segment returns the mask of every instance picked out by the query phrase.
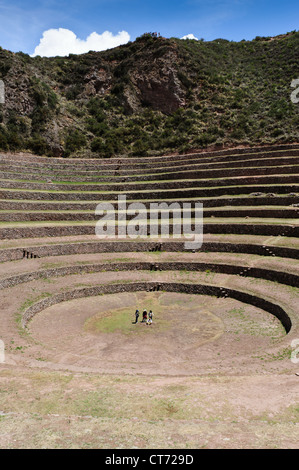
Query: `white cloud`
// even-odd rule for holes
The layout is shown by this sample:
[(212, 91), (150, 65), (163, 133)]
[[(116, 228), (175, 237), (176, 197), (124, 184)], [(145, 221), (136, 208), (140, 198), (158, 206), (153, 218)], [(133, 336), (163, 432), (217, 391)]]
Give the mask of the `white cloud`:
[(115, 47), (126, 43), (130, 40), (130, 36), (126, 31), (122, 31), (115, 35), (108, 31), (106, 31), (101, 34), (94, 32), (89, 35), (85, 40), (77, 37), (75, 33), (68, 29), (61, 28), (57, 29), (50, 29), (44, 32), (39, 44), (35, 49), (32, 55), (33, 57), (37, 55), (49, 57), (58, 56), (66, 56), (71, 53), (74, 54), (81, 54), (91, 51), (101, 51)]
[(180, 39), (192, 39), (197, 40), (199, 39), (192, 34), (189, 34), (184, 36)]

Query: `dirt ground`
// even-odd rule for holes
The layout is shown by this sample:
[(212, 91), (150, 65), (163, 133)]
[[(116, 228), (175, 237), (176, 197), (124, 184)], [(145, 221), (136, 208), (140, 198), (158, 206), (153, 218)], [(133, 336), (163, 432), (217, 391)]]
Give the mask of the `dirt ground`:
[[(290, 361), (290, 344), (279, 321), (263, 311), (232, 299), (218, 299), (213, 297), (162, 292), (140, 292), (107, 295), (69, 301), (48, 308), (33, 318), (22, 342), (14, 338), (7, 349), (6, 362), (0, 365), (0, 448), (174, 448), (178, 449), (199, 448), (298, 448), (299, 436), (299, 386), (298, 365)], [(153, 310), (154, 320), (152, 325), (134, 324), (135, 308)]]
[[(124, 271), (91, 272), (81, 275), (42, 277), (1, 291), (1, 314), (0, 337), (5, 347), (5, 361), (0, 364), (0, 448), (76, 448), (131, 449), (137, 448), (158, 449), (297, 449), (299, 441), (299, 364), (291, 361), (292, 341), (299, 338), (298, 309), (298, 289), (269, 281), (211, 272), (173, 271), (155, 272), (130, 270)], [(145, 281), (197, 283), (220, 286), (252, 293), (280, 305), (290, 315), (293, 325), (288, 335), (275, 317), (261, 310), (233, 299), (165, 292), (125, 293), (78, 299), (51, 306), (38, 314), (29, 322), (27, 332), (21, 328), (20, 319), (26, 309), (41, 299), (67, 290), (121, 282)], [(234, 253), (95, 253), (15, 261), (0, 264), (0, 279), (29, 272), (82, 264), (149, 261), (219, 262), (261, 267), (298, 274), (298, 260)], [(135, 309), (153, 309), (154, 320), (152, 325), (134, 324)], [(298, 247), (298, 240), (260, 236), (259, 243)], [(5, 247), (39, 245), (39, 240), (6, 240)], [(223, 240), (236, 241), (240, 236), (222, 236)], [(250, 242), (250, 236), (241, 241)], [(62, 240), (51, 239), (52, 244)], [(210, 236), (209, 242), (217, 238)]]
[[(234, 369), (238, 373), (256, 367), (257, 358), (286, 335), (278, 319), (260, 310), (232, 299), (220, 299), (203, 296), (174, 293), (144, 292), (116, 294), (73, 300), (49, 307), (35, 317), (30, 324), (30, 335), (42, 348), (43, 353), (53, 363), (60, 363), (76, 367), (85, 367), (94, 371), (123, 373), (179, 375), (210, 374), (222, 368), (231, 374)], [(135, 323), (134, 312), (138, 308), (142, 314), (144, 308), (153, 310), (155, 318), (151, 326), (141, 322)]]

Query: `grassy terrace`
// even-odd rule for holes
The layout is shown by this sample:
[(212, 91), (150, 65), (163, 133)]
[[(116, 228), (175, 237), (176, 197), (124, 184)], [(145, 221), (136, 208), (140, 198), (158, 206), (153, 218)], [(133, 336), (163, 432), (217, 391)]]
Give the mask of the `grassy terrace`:
[[(299, 212), (299, 208), (286, 207), (282, 205), (277, 205), (273, 206), (265, 206), (261, 209), (257, 209), (256, 206), (241, 206), (243, 207), (235, 206), (229, 206), (210, 208), (203, 207), (203, 212), (212, 211), (223, 211), (223, 212), (236, 210), (239, 211), (253, 211), (268, 210), (275, 211), (279, 210), (289, 212)], [(39, 209), (32, 211), (26, 209), (26, 214), (70, 214), (94, 214), (96, 209), (92, 209), (78, 210), (74, 209), (60, 210), (51, 209), (43, 210)], [(21, 214), (25, 212), (18, 210), (14, 210), (0, 209), (0, 214)], [(161, 209), (160, 213), (169, 212), (165, 209)], [(173, 212), (177, 212), (179, 210), (175, 208)], [(125, 211), (119, 210), (118, 213), (122, 213)], [(144, 210), (140, 210), (140, 214), (144, 212)], [(35, 202), (30, 201), (31, 204), (35, 204)]]
[[(197, 171), (213, 169), (236, 169), (245, 167), (252, 168), (268, 167), (270, 166), (281, 167), (293, 165), (297, 165), (299, 161), (299, 157), (277, 158), (262, 159), (258, 161), (256, 160), (246, 160), (230, 161), (223, 163), (216, 162), (207, 164), (191, 162), (187, 164), (178, 163), (177, 165), (169, 166), (161, 164), (161, 166), (157, 166), (149, 165), (149, 168), (137, 168), (135, 169), (125, 165), (123, 170), (118, 167), (110, 169), (105, 166), (102, 168), (98, 168), (95, 166), (87, 170), (80, 170), (79, 168), (75, 171), (66, 168), (66, 170), (53, 168), (50, 167), (37, 169), (28, 167), (27, 166), (24, 172), (25, 174), (32, 171), (32, 174), (37, 174), (41, 173), (46, 174), (50, 172), (60, 174), (77, 174), (80, 176), (89, 176), (89, 173), (96, 174), (99, 172), (100, 176), (120, 171), (122, 175), (130, 176), (130, 172), (134, 172), (134, 176), (138, 176), (138, 171), (140, 170), (140, 175), (149, 175), (151, 171), (161, 173), (170, 173), (178, 171), (187, 171), (194, 167)], [(8, 165), (8, 169), (13, 173), (14, 165)], [(6, 165), (1, 165), (0, 161), (0, 166), (5, 172), (6, 168)], [(18, 164), (15, 167), (16, 173), (18, 169)]]
[[(74, 205), (79, 206), (83, 204), (88, 204), (92, 205), (95, 210), (96, 204), (101, 201), (89, 200), (87, 199), (82, 201), (54, 199), (53, 200), (49, 199), (29, 199), (25, 201), (26, 205), (29, 204), (33, 205), (36, 204), (50, 204), (57, 205), (62, 204)], [(246, 195), (242, 194), (237, 195), (233, 194), (228, 196), (226, 195), (222, 195), (216, 198), (204, 197), (200, 197), (200, 201), (200, 202), (215, 203), (215, 207), (217, 207), (217, 202), (222, 202), (227, 203), (227, 201), (238, 203), (238, 201), (241, 201), (242, 205), (248, 203), (248, 198), (245, 198)], [(288, 194), (275, 194), (277, 195), (270, 200), (276, 203), (278, 199), (286, 198), (293, 204), (297, 204), (297, 198), (292, 196), (288, 197)], [(155, 203), (166, 202), (168, 203), (177, 202), (177, 199), (169, 198), (165, 198), (161, 199), (149, 199), (143, 200), (143, 203)], [(0, 203), (6, 204), (11, 203), (21, 204), (24, 203), (24, 199), (18, 199), (10, 198), (8, 199), (0, 199)], [(194, 197), (192, 198), (180, 198), (179, 201), (182, 202), (195, 202), (199, 201), (199, 197)], [(263, 201), (262, 204), (264, 204), (263, 197), (258, 197), (254, 198), (255, 202)], [(105, 202), (110, 203), (115, 203), (118, 201), (115, 199), (105, 200)], [(139, 202), (141, 200), (136, 199), (130, 199), (130, 203)]]
[[(178, 174), (187, 175), (191, 172), (197, 174), (199, 179), (201, 174), (205, 175), (234, 174), (238, 175), (239, 172), (242, 176), (245, 173), (243, 167), (225, 168), (208, 168), (196, 169), (195, 172), (192, 165), (192, 169), (180, 171), (180, 167), (171, 172), (147, 173), (135, 174), (133, 175), (129, 173), (123, 174), (119, 174), (117, 170), (111, 175), (103, 173), (104, 172), (98, 173), (94, 170), (88, 174), (76, 172), (74, 173), (69, 172), (63, 173), (48, 173), (44, 172), (38, 173), (25, 173), (26, 179), (32, 179), (32, 181), (43, 181), (48, 182), (48, 178), (52, 181), (73, 182), (82, 183), (95, 181), (96, 182), (109, 181), (115, 178), (117, 181), (121, 178), (126, 180), (126, 182), (132, 179), (138, 181), (144, 181), (144, 178), (153, 177), (151, 181), (163, 181), (163, 175), (166, 181), (168, 181), (167, 175), (171, 175), (171, 179), (176, 180)], [(248, 167), (246, 171), (247, 176), (263, 174), (267, 171), (274, 175), (275, 172), (288, 174), (288, 168), (292, 174), (296, 171), (299, 165), (284, 165), (280, 167), (279, 165)], [(19, 179), (19, 171), (8, 171), (6, 170), (2, 172), (5, 177), (9, 179)], [(210, 176), (204, 176), (207, 180)], [(185, 178), (187, 181), (188, 177)]]
[[(14, 176), (11, 178), (4, 178), (0, 176), (0, 182), (13, 183), (30, 183), (34, 185), (43, 184), (49, 185), (53, 184), (66, 185), (82, 186), (97, 185), (115, 185), (116, 183), (109, 180), (106, 182), (95, 182), (87, 180), (79, 181), (63, 180), (59, 180), (51, 179), (51, 183), (46, 179), (42, 180), (30, 179), (23, 178), (23, 179)], [(174, 178), (170, 181), (167, 179), (151, 180), (147, 180), (146, 184), (162, 184), (164, 183), (171, 184), (180, 183), (178, 184), (187, 183), (195, 183), (205, 181), (222, 181), (224, 178), (216, 177), (198, 177), (182, 179), (176, 179), (174, 174)], [(271, 173), (271, 177), (285, 177), (287, 176), (295, 178), (299, 173), (292, 171), (290, 173), (280, 173), (276, 167), (276, 173)], [(240, 175), (238, 176), (226, 176), (224, 180), (228, 180), (233, 178), (237, 178), (241, 181), (249, 177), (247, 175)], [(144, 180), (137, 180), (133, 181), (125, 181), (125, 185), (130, 185), (134, 184), (139, 185), (145, 184)], [(291, 165), (282, 168), (288, 168), (293, 171), (294, 167)], [(256, 175), (260, 178), (268, 176), (266, 175)], [(255, 175), (250, 175), (250, 177)]]
[[(250, 170), (264, 170), (274, 167), (280, 169), (285, 169), (298, 168), (299, 164), (299, 157), (292, 161), (287, 158), (284, 162), (281, 158), (270, 162), (261, 161), (257, 166), (257, 162), (249, 162), (250, 164), (246, 165), (246, 162), (238, 162), (234, 164), (230, 162), (230, 165), (205, 166), (198, 164), (184, 165), (180, 165), (177, 167), (165, 167), (165, 165), (160, 168), (155, 168), (151, 167), (149, 170), (138, 173), (133, 172), (139, 170), (133, 170), (129, 168), (125, 173), (115, 169), (110, 172), (103, 170), (98, 173), (95, 167), (89, 171), (83, 172), (77, 171), (73, 173), (67, 172), (57, 172), (41, 171), (41, 175), (50, 176), (56, 180), (58, 177), (62, 178), (74, 176), (78, 176), (83, 178), (88, 176), (104, 178), (105, 176), (120, 177), (124, 177), (128, 178), (133, 177), (137, 179), (140, 177), (148, 177), (156, 175), (162, 176), (171, 173), (187, 173), (191, 171), (198, 173), (198, 174), (211, 171), (228, 170), (244, 170), (244, 166)], [(31, 173), (25, 170), (24, 175), (29, 174), (33, 174), (37, 175), (40, 173), (36, 172)], [(8, 171), (9, 173), (14, 174), (19, 173), (16, 167), (16, 172)]]
[[(44, 228), (48, 229), (77, 227), (78, 235), (73, 236), (67, 231), (63, 232), (62, 240), (53, 241), (47, 237), (47, 233), (55, 237), (55, 232), (45, 232), (45, 243), (50, 245), (76, 243), (101, 241), (95, 237), (94, 232), (97, 216), (94, 211), (97, 203), (102, 200), (115, 204), (117, 195), (122, 192), (128, 196), (130, 203), (143, 201), (148, 207), (150, 203), (196, 202), (200, 200), (203, 204), (204, 223), (214, 232), (213, 226), (221, 233), (204, 235), (215, 242), (262, 244), (266, 246), (299, 247), (297, 241), (288, 230), (298, 226), (299, 209), (295, 206), (298, 200), (299, 185), (297, 181), (299, 170), (297, 151), (260, 153), (252, 151), (244, 155), (239, 154), (203, 157), (196, 155), (177, 158), (157, 158), (139, 165), (136, 159), (136, 168), (125, 168), (129, 161), (117, 161), (118, 171), (123, 167), (125, 174), (112, 176), (114, 181), (106, 180), (103, 173), (98, 184), (88, 180), (95, 177), (100, 165), (96, 161), (86, 166), (79, 163), (64, 160), (61, 164), (43, 163), (26, 165), (26, 174), (19, 178), (11, 169), (16, 165), (3, 161), (2, 169), (6, 166), (10, 169), (0, 181), (1, 186), (20, 183), (19, 189), (1, 187), (0, 214), (3, 219), (0, 223), (1, 231), (28, 229), (28, 236), (38, 236), (38, 230)], [(1, 248), (34, 245), (43, 247), (43, 239), (34, 238), (32, 242), (24, 240), (6, 240)], [(268, 228), (280, 228), (276, 236), (254, 235), (242, 233), (246, 227), (255, 232), (256, 226)], [(104, 161), (103, 166), (108, 179), (110, 170), (115, 173), (114, 162)], [(240, 234), (227, 234), (227, 224), (240, 228)], [(184, 197), (188, 191), (194, 191), (204, 196)], [(171, 224), (180, 223), (181, 219), (174, 214), (170, 219)], [(192, 224), (196, 221), (191, 212), (191, 218), (184, 220)], [(141, 237), (135, 241), (151, 241), (150, 237)], [(251, 178), (253, 182), (255, 177), (259, 179), (251, 185), (247, 179)], [(86, 236), (80, 235), (80, 227), (86, 232)], [(87, 199), (72, 200), (74, 196)], [(82, 180), (71, 181), (72, 176)], [(116, 226), (122, 224), (116, 217)], [(38, 188), (38, 184), (44, 184), (45, 188)], [(165, 183), (167, 188), (157, 189)], [(6, 221), (9, 216), (17, 220)], [(175, 242), (177, 238), (170, 236), (170, 240)], [(32, 186), (22, 188), (22, 183)], [(194, 178), (188, 176), (196, 171)], [(163, 226), (164, 222), (159, 220), (158, 224)], [(183, 179), (177, 178), (178, 173)], [(76, 164), (76, 174), (73, 167)], [(219, 195), (213, 197), (214, 192)], [(227, 258), (231, 256), (228, 251)], [(147, 181), (141, 181), (146, 177)]]
[[(141, 164), (139, 158), (135, 164), (133, 159), (128, 158), (118, 159), (113, 163), (113, 159), (97, 160), (93, 160), (92, 163), (88, 163), (88, 160), (62, 160), (57, 164), (53, 164), (52, 159), (46, 159), (41, 163), (35, 163), (27, 162), (26, 167), (32, 169), (36, 174), (40, 171), (55, 170), (63, 170), (72, 171), (75, 164), (79, 171), (82, 169), (84, 170), (105, 169), (109, 170), (109, 168), (114, 169), (114, 167), (120, 169), (124, 166), (124, 169), (131, 168), (141, 169), (149, 166), (152, 168), (162, 168), (163, 165), (170, 168), (173, 166), (183, 166), (195, 164), (202, 166), (208, 165), (214, 167), (218, 165), (227, 165), (231, 163), (236, 164), (239, 162), (258, 162), (258, 164), (264, 161), (276, 161), (279, 165), (279, 161), (284, 161), (287, 159), (294, 162), (299, 159), (299, 148), (295, 150), (287, 150), (271, 151), (259, 153), (254, 152), (248, 153), (204, 157), (199, 154), (171, 157), (161, 157), (155, 160), (154, 158), (144, 159)], [(19, 161), (8, 160), (0, 155), (0, 167), (8, 166), (17, 168)]]
[[(295, 158), (299, 156), (299, 146), (298, 149), (282, 150), (267, 150), (260, 152), (253, 151), (253, 152), (225, 154), (214, 156), (204, 156), (204, 153), (200, 153), (159, 157), (153, 157), (145, 159), (140, 164), (140, 158), (136, 159), (132, 158), (116, 159), (111, 158), (101, 162), (97, 159), (93, 160), (92, 163), (87, 163), (91, 160), (69, 159), (67, 161), (61, 158), (59, 163), (53, 163), (54, 158), (50, 160), (45, 157), (44, 161), (39, 163), (27, 161), (26, 167), (36, 170), (59, 169), (59, 168), (71, 170), (72, 164), (75, 164), (78, 169), (83, 168), (108, 168), (114, 166), (119, 168), (123, 166), (126, 168), (130, 165), (142, 168), (147, 166), (156, 167), (158, 165), (170, 163), (174, 165), (180, 165), (187, 162), (193, 163), (195, 161), (200, 165), (208, 164), (213, 165), (238, 161), (273, 159), (277, 158), (277, 163), (279, 163), (278, 159), (283, 160), (287, 158)], [(0, 156), (0, 166), (10, 165), (11, 166), (17, 166), (18, 162), (14, 160), (8, 160)]]
[[(265, 219), (264, 217), (259, 218), (251, 217), (248, 219), (244, 220), (244, 218), (232, 217), (231, 218), (227, 217), (214, 217), (210, 218), (208, 217), (204, 219), (206, 224), (237, 224), (256, 225), (254, 224), (263, 225), (292, 225), (298, 225), (298, 219), (285, 219), (269, 218)], [(6, 222), (0, 221), (0, 228), (13, 227), (17, 228), (20, 227), (24, 227), (59, 226), (94, 226), (96, 222), (88, 221), (52, 221), (48, 222), (40, 221), (12, 222)], [(188, 219), (186, 216), (185, 221), (187, 223), (194, 223), (196, 219)], [(173, 219), (173, 222), (179, 224), (181, 220), (180, 218), (176, 219)], [(123, 225), (118, 223), (116, 218), (116, 220), (116, 225)], [(163, 221), (159, 221), (158, 224), (163, 224)]]
[[(113, 191), (102, 191), (94, 190), (86, 191), (74, 190), (64, 191), (53, 189), (46, 190), (30, 189), (25, 189), (1, 188), (0, 186), (0, 191), (5, 192), (12, 193), (16, 192), (33, 193), (46, 193), (65, 194), (113, 194)], [(291, 183), (284, 183), (280, 184), (270, 184), (264, 185), (268, 188), (272, 190), (282, 188), (289, 189), (293, 191), (295, 190), (299, 192), (299, 185)], [(237, 189), (240, 187), (236, 185), (228, 185), (226, 186), (212, 186), (205, 187), (203, 186), (191, 188), (188, 188), (188, 190), (215, 190), (221, 188), (221, 190), (230, 189), (232, 188)], [(250, 185), (242, 185), (240, 192), (246, 188), (252, 188), (253, 192), (264, 186), (261, 184), (254, 184)], [(142, 193), (151, 194), (153, 190), (147, 189), (148, 190), (132, 191), (126, 191), (127, 194)], [(180, 193), (186, 191), (186, 188), (177, 188), (173, 191)], [(159, 189), (158, 192), (167, 192), (171, 191), (171, 189)]]
[[(35, 188), (45, 190), (62, 190), (71, 186), (77, 189), (83, 190), (89, 188), (96, 188), (105, 191), (116, 188), (118, 191), (123, 185), (126, 189), (131, 187), (134, 190), (146, 189), (154, 185), (158, 189), (161, 187), (165, 189), (178, 189), (183, 186), (186, 189), (194, 189), (205, 186), (207, 183), (209, 187), (218, 183), (221, 186), (225, 186), (231, 183), (231, 185), (235, 184), (242, 185), (256, 182), (258, 176), (243, 176), (235, 176), (220, 178), (203, 178), (148, 181), (132, 181), (119, 183), (110, 181), (102, 183), (96, 182), (54, 182), (39, 182), (31, 180), (0, 179), (0, 184), (3, 189), (14, 189), (9, 187), (19, 185), (18, 189), (25, 188), (30, 185), (32, 190)], [(290, 184), (294, 183), (298, 183), (299, 173), (282, 174), (258, 175), (259, 184), (275, 184), (276, 180)]]
[[(157, 174), (161, 175), (180, 172), (181, 173), (186, 173), (192, 171), (201, 172), (211, 170), (242, 170), (246, 167), (256, 169), (254, 168), (265, 169), (270, 168), (274, 166), (279, 168), (290, 167), (294, 165), (298, 165), (299, 157), (291, 157), (293, 158), (281, 159), (269, 159), (269, 161), (261, 160), (257, 166), (257, 161), (246, 161), (230, 162), (223, 164), (212, 164), (206, 165), (202, 164), (180, 165), (177, 167), (168, 167), (164, 165), (159, 168), (154, 168), (151, 166), (150, 171), (148, 170), (138, 173), (139, 170), (126, 169), (126, 171), (118, 170), (99, 170), (99, 174), (95, 168), (91, 170), (82, 172), (83, 171), (78, 170), (74, 172), (74, 176), (79, 176), (83, 177), (94, 176), (102, 178), (106, 176), (121, 177), (133, 177), (137, 178), (142, 176), (145, 177)], [(64, 174), (69, 176), (73, 174), (68, 171), (54, 172), (41, 169), (41, 172), (35, 172), (35, 174), (42, 174), (54, 177), (58, 175), (62, 176)], [(30, 173), (26, 168), (23, 174)]]
[[(19, 239), (9, 239), (0, 241), (0, 250), (8, 250), (28, 248), (29, 250), (35, 247), (51, 247), (60, 246), (64, 247), (77, 245), (92, 246), (101, 242), (95, 235), (86, 236), (88, 235), (75, 235), (77, 236), (63, 237), (47, 237), (36, 239), (25, 238)], [(204, 234), (204, 241), (210, 243), (226, 243), (233, 246), (237, 244), (242, 245), (240, 246), (249, 244), (253, 246), (264, 244), (265, 247), (277, 247), (290, 248), (299, 250), (299, 239), (292, 237), (269, 237), (265, 240), (265, 236), (244, 234), (236, 234)], [(138, 243), (151, 242), (153, 238), (147, 237), (143, 238), (138, 238), (133, 242)], [(107, 242), (114, 243), (116, 239), (106, 239)], [(121, 244), (121, 239), (116, 243)], [(153, 254), (159, 255), (159, 251)]]

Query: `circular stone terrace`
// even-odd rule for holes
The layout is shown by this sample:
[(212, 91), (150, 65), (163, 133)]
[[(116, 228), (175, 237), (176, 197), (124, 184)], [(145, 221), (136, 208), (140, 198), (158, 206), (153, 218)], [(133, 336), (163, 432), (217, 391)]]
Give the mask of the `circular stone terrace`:
[[(266, 371), (271, 362), (271, 370), (279, 372), (293, 365), (290, 360), (291, 341), (299, 337), (298, 304), (299, 268), (299, 224), (299, 144), (271, 147), (238, 149), (150, 158), (112, 158), (108, 160), (51, 159), (23, 154), (0, 156), (0, 286), (2, 302), (1, 338), (6, 345), (6, 364), (43, 368), (112, 373), (181, 375), (228, 373), (244, 374), (254, 370)], [(127, 203), (142, 202), (148, 209), (153, 202), (203, 203), (204, 236), (202, 247), (192, 250), (185, 249), (185, 240), (172, 237), (175, 215), (171, 223), (169, 238), (147, 236), (136, 239), (100, 239), (95, 236), (96, 204), (109, 202), (116, 205), (118, 195), (126, 195)], [(151, 325), (135, 321), (134, 312), (153, 309), (154, 317)], [(195, 221), (194, 210), (191, 214), (191, 223)]]

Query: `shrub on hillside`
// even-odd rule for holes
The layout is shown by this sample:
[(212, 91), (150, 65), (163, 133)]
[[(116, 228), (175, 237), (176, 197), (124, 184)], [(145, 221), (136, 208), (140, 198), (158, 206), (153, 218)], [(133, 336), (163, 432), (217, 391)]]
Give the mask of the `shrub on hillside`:
[(37, 155), (43, 155), (47, 154), (48, 149), (48, 145), (45, 139), (38, 134), (34, 134), (27, 142), (27, 148)]
[(87, 144), (86, 138), (84, 134), (80, 131), (76, 129), (72, 130), (70, 130), (65, 140), (65, 156), (69, 156), (79, 150)]

